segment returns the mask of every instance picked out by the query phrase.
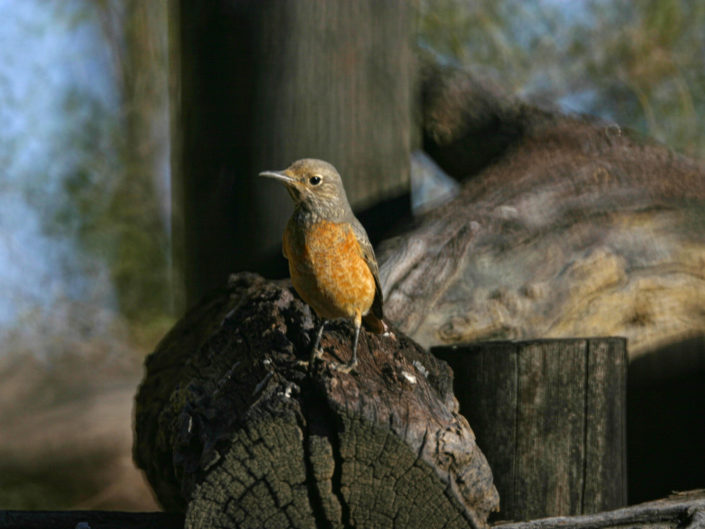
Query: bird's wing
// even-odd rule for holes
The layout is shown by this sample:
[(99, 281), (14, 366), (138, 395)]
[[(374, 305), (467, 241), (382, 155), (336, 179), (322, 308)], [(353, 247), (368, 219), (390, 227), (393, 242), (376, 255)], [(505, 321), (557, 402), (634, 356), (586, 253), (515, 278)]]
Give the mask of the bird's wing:
[(282, 239), (282, 253), (283, 257), (289, 260), (289, 258), (287, 248), (289, 244), (289, 238), (288, 229), (285, 229), (284, 232)]
[(383, 294), (379, 279), (379, 270), (377, 261), (371, 244), (364, 228), (358, 220), (354, 216), (350, 223), (359, 246), (361, 254), (372, 274), (374, 278), (376, 288), (374, 300), (371, 309), (372, 314), (381, 320), (383, 319)]

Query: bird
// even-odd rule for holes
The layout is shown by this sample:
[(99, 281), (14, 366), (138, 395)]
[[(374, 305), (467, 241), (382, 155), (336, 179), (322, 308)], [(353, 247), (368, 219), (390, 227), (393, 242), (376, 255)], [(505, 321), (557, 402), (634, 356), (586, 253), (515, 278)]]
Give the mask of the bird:
[(352, 358), (347, 365), (333, 365), (344, 373), (354, 370), (358, 363), (357, 350), (361, 326), (364, 320), (366, 328), (377, 334), (391, 334), (383, 314), (383, 295), (379, 279), (379, 267), (366, 231), (354, 214), (348, 201), (340, 174), (332, 164), (322, 160), (307, 158), (293, 162), (286, 170), (261, 172), (258, 176), (276, 179), (284, 184), (294, 202), (294, 211), (287, 223), (282, 239), (282, 253), (287, 260), (292, 283), (299, 296), (314, 310), (321, 320), (311, 352), (309, 367), (322, 353), (319, 347), (324, 328), (328, 320), (343, 318), (352, 321), (354, 328)]

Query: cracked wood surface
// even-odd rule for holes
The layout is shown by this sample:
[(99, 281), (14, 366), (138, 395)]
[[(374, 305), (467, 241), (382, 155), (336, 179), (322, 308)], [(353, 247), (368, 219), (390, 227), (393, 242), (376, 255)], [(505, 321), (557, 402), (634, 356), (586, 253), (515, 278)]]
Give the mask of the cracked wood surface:
[(297, 361), (307, 359), (316, 324), (315, 317), (286, 284), (270, 282), (250, 273), (232, 276), (228, 285), (187, 313), (146, 361), (146, 375), (138, 393), (136, 405), (134, 458), (146, 474), (164, 508), (186, 512), (186, 527), (484, 527), (489, 513), (497, 507), (498, 499), (491, 472), (466, 420), (459, 414), (449, 368), (402, 334), (395, 339), (362, 333), (359, 347), (360, 365), (355, 373), (345, 374), (330, 368), (331, 362), (349, 360), (353, 327), (346, 323), (330, 323), (323, 337), (324, 359), (310, 374)]

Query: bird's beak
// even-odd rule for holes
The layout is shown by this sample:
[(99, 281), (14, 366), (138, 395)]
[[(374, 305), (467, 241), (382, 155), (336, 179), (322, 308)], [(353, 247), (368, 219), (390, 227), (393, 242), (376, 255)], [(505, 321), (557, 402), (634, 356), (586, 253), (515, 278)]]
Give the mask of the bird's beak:
[(284, 182), (285, 183), (290, 184), (296, 182), (296, 179), (290, 176), (283, 171), (266, 171), (259, 173), (259, 177), (267, 177), (276, 179)]

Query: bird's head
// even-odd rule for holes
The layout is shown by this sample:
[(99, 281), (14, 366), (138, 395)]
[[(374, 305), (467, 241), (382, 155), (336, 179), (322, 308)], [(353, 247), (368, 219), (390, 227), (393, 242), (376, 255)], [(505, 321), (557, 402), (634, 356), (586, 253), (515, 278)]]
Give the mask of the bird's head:
[(266, 171), (259, 173), (259, 176), (274, 178), (284, 183), (296, 206), (322, 217), (327, 218), (342, 218), (351, 210), (346, 195), (341, 178), (334, 166), (327, 162), (316, 159), (301, 159), (291, 164), (287, 169), (280, 171)]

